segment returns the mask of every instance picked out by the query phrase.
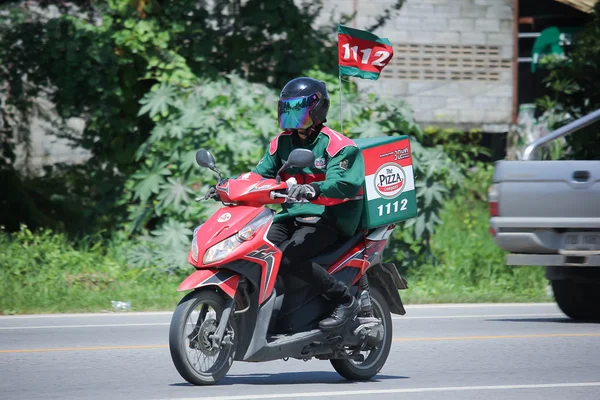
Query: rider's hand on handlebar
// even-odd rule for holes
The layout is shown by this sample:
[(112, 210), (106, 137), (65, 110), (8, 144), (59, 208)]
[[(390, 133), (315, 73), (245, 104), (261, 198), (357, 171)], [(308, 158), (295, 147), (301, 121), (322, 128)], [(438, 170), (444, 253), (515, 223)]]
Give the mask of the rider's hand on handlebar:
[(288, 196), (289, 198), (298, 200), (302, 199), (306, 199), (310, 200), (316, 198), (317, 194), (315, 188), (308, 184), (300, 184), (292, 186), (288, 191)]
[(203, 199), (206, 200), (210, 198), (215, 199), (213, 200), (218, 201), (219, 199), (219, 195), (218, 193), (215, 185), (213, 185), (209, 187), (209, 189), (205, 195)]

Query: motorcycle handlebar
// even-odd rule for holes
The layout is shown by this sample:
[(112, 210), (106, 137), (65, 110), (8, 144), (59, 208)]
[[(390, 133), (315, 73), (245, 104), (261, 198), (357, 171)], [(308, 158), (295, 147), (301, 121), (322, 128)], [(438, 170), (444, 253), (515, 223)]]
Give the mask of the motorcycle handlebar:
[[(284, 198), (286, 203), (309, 203), (310, 201), (306, 199), (299, 199), (291, 198), (286, 194), (279, 191), (271, 191), (269, 197), (273, 200), (280, 198)], [(211, 186), (208, 190), (203, 197), (197, 197), (195, 200), (198, 202), (208, 200), (208, 199), (221, 200), (218, 192), (215, 186)], [(288, 190), (297, 183), (294, 178), (291, 178), (286, 181), (287, 190)]]
[(286, 194), (285, 194), (280, 193), (272, 191), (270, 195), (271, 199), (280, 198), (285, 198), (286, 202), (295, 203), (308, 203), (309, 201), (305, 199), (300, 199), (291, 198)]

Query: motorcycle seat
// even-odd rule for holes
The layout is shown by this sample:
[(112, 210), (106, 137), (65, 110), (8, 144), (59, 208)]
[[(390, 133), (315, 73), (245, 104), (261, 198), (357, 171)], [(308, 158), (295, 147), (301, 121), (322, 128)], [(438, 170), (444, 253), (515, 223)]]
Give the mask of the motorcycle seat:
[(324, 250), (321, 254), (316, 257), (312, 259), (312, 261), (324, 267), (330, 266), (336, 262), (341, 257), (364, 238), (364, 231), (360, 230), (351, 237), (343, 236), (338, 239), (334, 244)]

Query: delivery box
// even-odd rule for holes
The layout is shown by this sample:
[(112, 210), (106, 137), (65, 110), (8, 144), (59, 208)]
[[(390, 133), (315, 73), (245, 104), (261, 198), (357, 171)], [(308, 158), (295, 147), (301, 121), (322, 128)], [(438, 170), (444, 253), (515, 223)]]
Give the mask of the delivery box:
[(416, 217), (417, 211), (415, 184), (409, 140), (408, 136), (390, 136), (375, 138), (358, 139), (354, 140), (362, 153), (365, 167), (365, 179), (362, 215), (360, 225), (361, 229), (368, 229), (401, 221)]

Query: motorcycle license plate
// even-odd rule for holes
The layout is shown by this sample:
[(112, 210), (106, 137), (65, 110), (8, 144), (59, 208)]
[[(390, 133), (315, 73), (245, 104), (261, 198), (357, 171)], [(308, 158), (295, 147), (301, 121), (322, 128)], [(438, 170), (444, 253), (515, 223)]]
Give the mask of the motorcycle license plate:
[(573, 252), (581, 251), (586, 252), (596, 252), (600, 253), (600, 232), (568, 232), (563, 235), (563, 240), (562, 249), (566, 251)]

